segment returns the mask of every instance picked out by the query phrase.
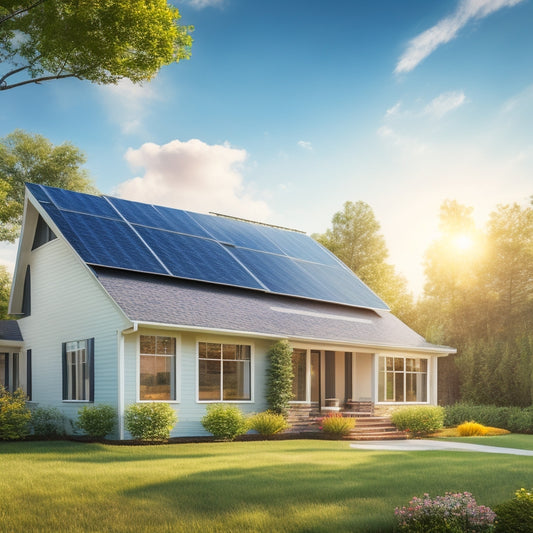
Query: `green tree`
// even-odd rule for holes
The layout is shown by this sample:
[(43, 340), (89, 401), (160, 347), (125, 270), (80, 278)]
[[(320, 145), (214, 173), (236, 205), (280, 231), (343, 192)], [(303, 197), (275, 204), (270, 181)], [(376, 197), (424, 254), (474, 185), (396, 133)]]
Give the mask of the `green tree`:
[(24, 183), (29, 182), (58, 187), (81, 192), (97, 192), (88, 176), (87, 171), (80, 166), (86, 162), (85, 155), (77, 148), (68, 142), (55, 146), (43, 136), (30, 134), (20, 130), (16, 130), (0, 140), (0, 240), (12, 242), (18, 237), (23, 212), (24, 194)]
[(0, 76), (0, 90), (6, 90), (32, 83), (71, 77), (101, 84), (116, 83), (125, 77), (135, 83), (152, 79), (162, 67), (189, 57), (192, 43), (191, 33), (192, 27), (179, 25), (180, 12), (164, 0), (32, 0), (25, 2), (7, 1), (0, 8), (0, 62), (7, 68)]
[(293, 398), (293, 392), (292, 387), (293, 379), (292, 354), (293, 350), (288, 341), (282, 339), (271, 346), (268, 353), (269, 365), (267, 372), (267, 388), (266, 397), (270, 411), (287, 417), (290, 402)]
[(10, 293), (11, 283), (11, 278), (7, 269), (5, 265), (0, 265), (0, 320), (8, 318), (8, 310)]
[(312, 235), (316, 240), (327, 248), (349, 267), (363, 282), (386, 302), (395, 314), (408, 323), (412, 320), (413, 303), (412, 296), (408, 290), (406, 280), (396, 272), (394, 267), (386, 262), (388, 256), (388, 252), (385, 240), (380, 231), (380, 224), (376, 219), (372, 209), (369, 205), (362, 201), (354, 202), (349, 201), (344, 204), (343, 209), (333, 215), (331, 227), (323, 234)]

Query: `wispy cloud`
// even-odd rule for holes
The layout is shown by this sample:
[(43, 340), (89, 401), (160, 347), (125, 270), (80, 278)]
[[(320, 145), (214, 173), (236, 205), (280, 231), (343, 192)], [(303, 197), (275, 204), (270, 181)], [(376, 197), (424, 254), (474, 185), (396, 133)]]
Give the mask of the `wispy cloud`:
[(311, 151), (313, 148), (311, 142), (301, 140), (297, 142), (298, 146), (306, 150), (307, 150)]
[(400, 58), (395, 69), (395, 73), (403, 73), (412, 71), (417, 65), (439, 47), (455, 38), (461, 29), (473, 19), (481, 19), (496, 11), (506, 7), (511, 7), (525, 0), (461, 0), (458, 5), (456, 11), (451, 15), (441, 20), (434, 26), (430, 28), (411, 40), (406, 51)]
[(419, 155), (425, 153), (428, 149), (427, 145), (415, 138), (402, 134), (400, 134), (389, 126), (385, 125), (379, 128), (377, 132), (378, 136), (384, 140), (401, 149), (407, 153), (413, 155)]
[(114, 193), (127, 199), (202, 212), (215, 211), (257, 220), (266, 220), (270, 214), (270, 210), (266, 202), (254, 198), (253, 191), (245, 184), (242, 168), (244, 161), (248, 158), (246, 150), (233, 148), (229, 144), (217, 145), (209, 145), (197, 139), (193, 139), (186, 141), (174, 140), (164, 145), (146, 143), (137, 149), (130, 148), (124, 157), (133, 168), (144, 168), (144, 175), (121, 183)]
[(208, 7), (217, 7), (222, 6), (225, 0), (188, 0), (187, 3), (193, 7), (198, 9), (202, 9)]
[(467, 101), (463, 91), (453, 91), (451, 92), (444, 93), (433, 99), (424, 109), (424, 114), (439, 119), (448, 113), (463, 105)]
[(125, 79), (119, 82), (115, 85), (101, 86), (100, 91), (104, 98), (104, 103), (107, 107), (110, 119), (119, 125), (123, 134), (134, 134), (142, 132), (143, 128), (143, 120), (148, 112), (151, 103), (160, 99), (153, 83), (147, 83), (143, 85), (134, 84), (130, 81)]

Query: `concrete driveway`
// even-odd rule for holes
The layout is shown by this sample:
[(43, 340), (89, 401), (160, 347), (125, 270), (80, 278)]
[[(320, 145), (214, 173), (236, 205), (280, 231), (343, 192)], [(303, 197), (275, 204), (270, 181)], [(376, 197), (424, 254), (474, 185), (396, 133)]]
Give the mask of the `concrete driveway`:
[(527, 450), (472, 444), (459, 442), (417, 439), (411, 440), (381, 441), (364, 441), (351, 443), (350, 447), (355, 449), (370, 450), (397, 451), (462, 451), (491, 453), (533, 456), (533, 451)]

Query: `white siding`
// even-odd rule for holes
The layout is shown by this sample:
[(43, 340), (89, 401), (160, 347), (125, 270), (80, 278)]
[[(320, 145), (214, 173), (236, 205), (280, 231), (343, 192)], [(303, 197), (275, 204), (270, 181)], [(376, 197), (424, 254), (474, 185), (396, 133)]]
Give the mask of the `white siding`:
[(86, 404), (63, 402), (62, 397), (62, 342), (95, 338), (94, 362), (95, 368), (95, 404), (102, 403), (117, 406), (117, 331), (130, 326), (122, 313), (107, 295), (92, 275), (62, 239), (57, 238), (28, 254), (31, 272), (31, 315), (19, 320), (26, 350), (32, 348), (32, 401), (40, 406), (58, 407), (70, 418), (74, 420), (80, 407)]
[[(125, 335), (125, 407), (138, 401), (138, 348), (140, 335), (155, 335), (174, 336), (177, 340), (177, 381), (178, 401), (168, 403), (177, 411), (178, 423), (170, 435), (174, 437), (201, 436), (210, 434), (202, 427), (201, 420), (206, 410), (206, 402), (197, 402), (197, 343), (202, 341), (232, 344), (246, 344), (252, 346), (252, 377), (253, 381), (252, 396), (252, 401), (234, 403), (245, 413), (259, 412), (266, 409), (265, 392), (267, 360), (267, 352), (274, 341), (253, 338), (183, 332), (169, 329), (156, 329), (140, 328), (136, 334)], [(125, 438), (131, 438), (126, 431)]]

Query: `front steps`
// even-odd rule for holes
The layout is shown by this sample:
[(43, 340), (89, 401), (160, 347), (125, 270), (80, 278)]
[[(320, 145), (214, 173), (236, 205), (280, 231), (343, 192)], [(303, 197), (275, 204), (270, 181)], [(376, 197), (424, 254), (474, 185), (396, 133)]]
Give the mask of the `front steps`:
[[(389, 417), (379, 416), (373, 416), (372, 412), (360, 412), (353, 410), (341, 411), (343, 416), (356, 418), (356, 423), (355, 428), (343, 439), (348, 440), (368, 441), (371, 440), (403, 440), (408, 438), (407, 433), (398, 430), (391, 422)], [(327, 410), (319, 414), (317, 406), (304, 405), (291, 407), (289, 414), (288, 421), (291, 426), (287, 433), (315, 433), (320, 432), (319, 425), (319, 418), (327, 415)]]

